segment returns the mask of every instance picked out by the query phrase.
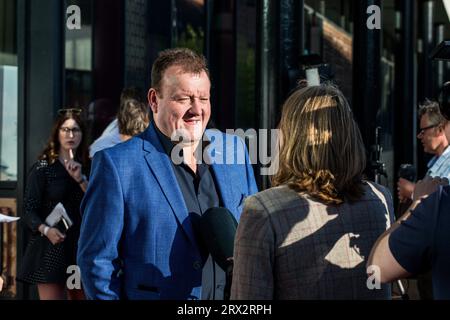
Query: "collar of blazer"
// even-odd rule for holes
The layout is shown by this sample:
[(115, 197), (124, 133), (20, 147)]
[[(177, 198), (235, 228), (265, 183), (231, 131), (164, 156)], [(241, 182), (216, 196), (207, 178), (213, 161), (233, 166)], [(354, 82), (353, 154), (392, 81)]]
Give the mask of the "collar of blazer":
[[(158, 182), (165, 197), (170, 205), (175, 216), (190, 240), (196, 244), (193, 228), (188, 217), (188, 211), (186, 207), (182, 193), (178, 185), (169, 157), (166, 153), (159, 139), (153, 123), (151, 123), (148, 129), (142, 134), (144, 155), (147, 163), (152, 173)], [(224, 134), (217, 130), (207, 130), (205, 134), (211, 142), (208, 151), (214, 158), (211, 164), (219, 192), (224, 206), (233, 212), (235, 203), (239, 201), (241, 194), (236, 193), (231, 182), (240, 183), (243, 178), (241, 173), (230, 164), (229, 160), (235, 158), (231, 150), (230, 155), (225, 158), (223, 150), (230, 150), (230, 144), (235, 146), (237, 144), (231, 141), (237, 139), (226, 139)], [(210, 154), (206, 155), (210, 158)]]

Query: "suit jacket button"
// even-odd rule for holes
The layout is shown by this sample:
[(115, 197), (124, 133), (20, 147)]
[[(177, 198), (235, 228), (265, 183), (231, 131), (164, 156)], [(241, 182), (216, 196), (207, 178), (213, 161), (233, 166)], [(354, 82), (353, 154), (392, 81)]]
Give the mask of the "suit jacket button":
[(196, 270), (200, 270), (202, 267), (201, 262), (199, 261), (195, 261), (193, 264), (193, 268)]

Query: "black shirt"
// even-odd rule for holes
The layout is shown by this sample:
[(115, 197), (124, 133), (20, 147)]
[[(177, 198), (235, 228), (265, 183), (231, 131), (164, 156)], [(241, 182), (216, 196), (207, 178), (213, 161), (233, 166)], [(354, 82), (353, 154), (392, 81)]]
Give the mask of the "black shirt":
[[(184, 163), (177, 165), (171, 161), (177, 181), (181, 191), (195, 232), (198, 219), (207, 209), (214, 207), (218, 207), (222, 204), (217, 190), (213, 172), (210, 166), (203, 162), (197, 165), (197, 171), (195, 174), (189, 166)], [(202, 243), (198, 234), (196, 236), (202, 254), (204, 264), (202, 272), (202, 300), (223, 300), (225, 282), (225, 273), (213, 260)], [(158, 135), (161, 143), (165, 151), (170, 158), (172, 150), (175, 144), (167, 137), (155, 126)], [(196, 150), (201, 152), (204, 148)]]
[(389, 247), (394, 257), (403, 268), (410, 273), (414, 274), (418, 274), (426, 272), (431, 269), (432, 271), (433, 293), (434, 299), (450, 299), (450, 191), (450, 187), (444, 187), (421, 202), (411, 214), (411, 216), (406, 220), (390, 235), (389, 242)]

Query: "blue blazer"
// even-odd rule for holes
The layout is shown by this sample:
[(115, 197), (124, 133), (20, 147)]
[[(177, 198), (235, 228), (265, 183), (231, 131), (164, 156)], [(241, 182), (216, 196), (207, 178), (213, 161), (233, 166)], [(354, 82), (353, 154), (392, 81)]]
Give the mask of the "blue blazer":
[[(184, 199), (177, 182), (171, 163), (160, 142), (153, 123), (145, 132), (129, 141), (99, 152), (94, 157), (88, 189), (81, 205), (82, 223), (78, 249), (78, 260), (85, 292), (90, 299), (201, 299), (202, 259), (195, 237)], [(207, 157), (214, 160), (212, 168), (220, 197), (224, 206), (239, 220), (245, 198), (257, 192), (254, 176), (245, 145), (240, 138), (222, 133), (216, 130), (208, 130), (204, 133), (212, 143)]]

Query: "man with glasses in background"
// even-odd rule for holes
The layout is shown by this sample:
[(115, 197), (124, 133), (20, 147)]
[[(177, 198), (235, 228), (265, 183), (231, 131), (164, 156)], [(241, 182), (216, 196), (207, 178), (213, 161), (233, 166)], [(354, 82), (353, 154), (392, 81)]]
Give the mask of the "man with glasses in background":
[[(428, 101), (419, 108), (420, 128), (417, 137), (421, 142), (425, 152), (435, 156), (429, 161), (428, 166), (427, 176), (434, 177), (450, 178), (450, 153), (449, 142), (445, 133), (449, 126), (448, 122), (441, 113), (440, 110), (439, 103), (430, 101)], [(416, 184), (403, 178), (400, 178), (398, 182), (398, 196), (400, 201), (404, 202), (412, 198), (415, 185)]]
[[(414, 202), (408, 211), (383, 234), (379, 238), (373, 248), (368, 261), (368, 274), (383, 283), (390, 282), (417, 274), (421, 274), (431, 271), (432, 275), (433, 299), (450, 299), (450, 187), (447, 179), (426, 177), (423, 181), (416, 184), (414, 192)], [(450, 81), (443, 86), (439, 102), (441, 113), (448, 122), (450, 118)], [(445, 131), (448, 140), (450, 140), (450, 132), (448, 124)]]

